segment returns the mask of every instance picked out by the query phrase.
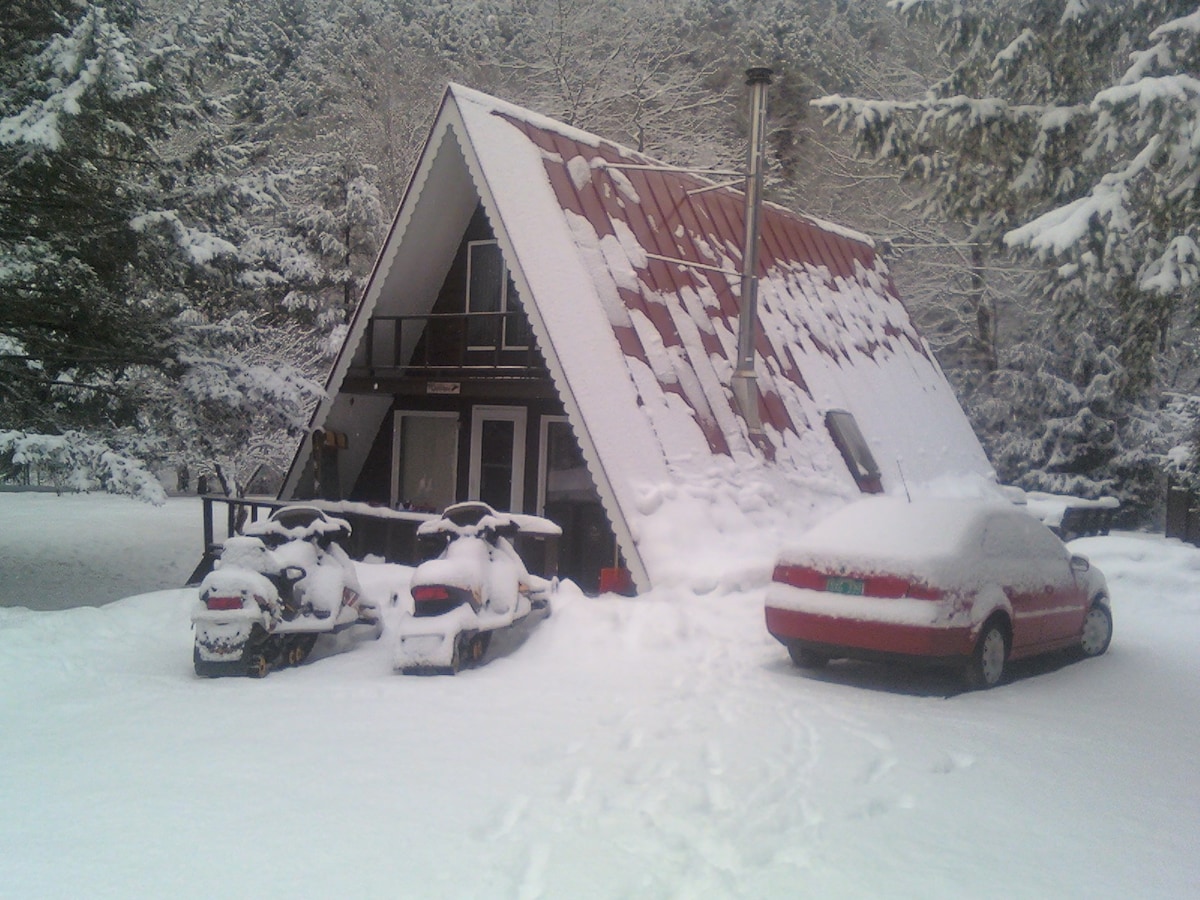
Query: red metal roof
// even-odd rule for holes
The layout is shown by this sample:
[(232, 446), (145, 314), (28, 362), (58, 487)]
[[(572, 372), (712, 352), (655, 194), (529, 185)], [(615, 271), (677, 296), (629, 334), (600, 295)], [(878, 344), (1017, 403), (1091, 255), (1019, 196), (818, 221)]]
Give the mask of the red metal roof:
[[(618, 223), (625, 225), (644, 253), (726, 270), (729, 274), (629, 253), (640, 288), (618, 283), (618, 294), (628, 310), (642, 314), (652, 324), (662, 345), (698, 369), (720, 358), (735, 363), (735, 353), (717, 335), (718, 324), (736, 335), (745, 222), (744, 194), (731, 188), (714, 188), (711, 181), (686, 171), (665, 168), (654, 160), (604, 140), (583, 140), (525, 118), (497, 112), (540, 149), (550, 185), (563, 210), (585, 218), (600, 239), (616, 235)], [(800, 287), (790, 275), (820, 273), (831, 293), (839, 297), (838, 307), (824, 313), (845, 334), (844, 306), (871, 304), (880, 289), (893, 301), (900, 302), (888, 277), (873, 290), (847, 291), (878, 268), (874, 250), (866, 239), (856, 239), (845, 232), (767, 203), (761, 221), (759, 309), (765, 314), (783, 315), (807, 334), (812, 347), (834, 359), (848, 359), (849, 346), (836, 345), (812, 327), (806, 316), (788, 316), (788, 308)], [(755, 349), (770, 371), (807, 391), (793, 342), (776, 343), (760, 328)], [(760, 413), (764, 424), (780, 432), (806, 430), (811, 424), (793, 418), (804, 413), (788, 406), (760, 373)], [(856, 342), (853, 349), (869, 358), (899, 338), (924, 356), (929, 353), (911, 325), (889, 321), (869, 339)], [(712, 412), (683, 390), (680, 380), (660, 379), (662, 390), (680, 396), (692, 406), (712, 452), (729, 453), (729, 445)], [(635, 327), (614, 323), (615, 335), (625, 355), (651, 365), (650, 353)], [(680, 330), (689, 321), (697, 327), (704, 360), (694, 358), (698, 348), (684, 340)], [(715, 398), (709, 393), (707, 401), (731, 403), (731, 397)]]

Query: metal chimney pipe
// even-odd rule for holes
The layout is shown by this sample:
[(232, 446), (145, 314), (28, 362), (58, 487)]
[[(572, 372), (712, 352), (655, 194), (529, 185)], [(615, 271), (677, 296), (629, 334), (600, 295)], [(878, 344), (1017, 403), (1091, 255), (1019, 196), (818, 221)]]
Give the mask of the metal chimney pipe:
[(773, 72), (769, 67), (753, 67), (746, 70), (746, 84), (751, 88), (750, 134), (745, 195), (746, 209), (738, 341), (738, 361), (730, 383), (734, 397), (752, 436), (761, 436), (763, 432), (759, 411), (758, 392), (755, 370), (755, 340), (757, 332), (757, 305), (759, 238), (765, 156), (766, 112), (767, 86), (771, 83)]

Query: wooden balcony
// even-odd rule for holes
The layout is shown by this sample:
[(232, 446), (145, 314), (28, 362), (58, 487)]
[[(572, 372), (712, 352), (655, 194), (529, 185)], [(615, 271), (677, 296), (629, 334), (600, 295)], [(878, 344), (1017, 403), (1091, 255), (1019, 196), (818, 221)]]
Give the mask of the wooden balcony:
[(350, 375), (456, 379), (479, 377), (526, 379), (545, 379), (547, 371), (523, 312), (517, 310), (508, 312), (444, 313), (402, 316), (375, 316), (368, 321), (363, 342), (351, 366)]
[(370, 318), (361, 343), (343, 381), (342, 390), (351, 393), (408, 395), (459, 394), (480, 400), (500, 402), (555, 398), (556, 392), (522, 310), (493, 313), (433, 313), (425, 315), (379, 316)]

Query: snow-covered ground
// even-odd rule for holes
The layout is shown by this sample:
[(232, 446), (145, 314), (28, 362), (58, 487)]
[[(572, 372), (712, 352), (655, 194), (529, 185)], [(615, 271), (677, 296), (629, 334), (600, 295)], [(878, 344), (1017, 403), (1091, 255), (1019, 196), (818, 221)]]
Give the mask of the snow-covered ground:
[[(50, 612), (0, 608), (0, 895), (16, 897), (342, 896), (391, 898), (1200, 897), (1200, 663), (1200, 551), (1162, 538), (1124, 534), (1074, 543), (1107, 572), (1115, 600), (1116, 636), (1108, 655), (1079, 663), (1056, 659), (1021, 668), (1012, 682), (989, 692), (948, 696), (955, 682), (939, 676), (844, 662), (816, 676), (795, 670), (762, 626), (762, 589), (702, 596), (661, 590), (637, 599), (589, 598), (564, 590), (555, 611), (519, 647), (501, 646), (488, 665), (453, 678), (406, 678), (391, 673), (389, 639), (347, 646), (261, 680), (198, 680), (191, 671), (190, 590), (173, 588), (96, 607)], [(153, 557), (151, 546), (177, 546), (154, 511), (122, 522), (122, 538), (79, 528), (79, 521), (111, 522), (129, 501), (98, 497), (19, 500), (0, 495), (1, 579), (60, 557), (72, 561), (81, 597), (95, 598), (91, 569), (128, 550), (129, 568)], [(404, 588), (407, 569), (363, 565), (365, 587), (382, 595)], [(75, 541), (51, 553), (23, 523), (31, 516)]]
[(87, 605), (96, 606), (136, 594), (184, 584), (201, 558), (203, 548), (202, 505), (196, 497), (171, 497), (163, 507), (125, 498), (102, 497), (86, 494), (20, 493), (0, 492), (0, 606), (23, 606), (40, 611)]

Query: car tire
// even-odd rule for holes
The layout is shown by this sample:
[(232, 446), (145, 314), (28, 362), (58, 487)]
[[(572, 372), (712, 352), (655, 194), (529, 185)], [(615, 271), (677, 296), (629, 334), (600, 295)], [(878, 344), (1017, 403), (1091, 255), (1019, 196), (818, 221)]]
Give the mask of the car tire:
[(1101, 655), (1107, 650), (1112, 638), (1113, 626), (1111, 612), (1102, 603), (1098, 602), (1092, 605), (1085, 617), (1081, 635), (1080, 650), (1084, 657), (1093, 657)]
[(788, 651), (794, 665), (802, 669), (815, 670), (824, 668), (830, 660), (828, 656), (821, 654), (810, 649), (794, 645), (788, 645)]
[(982, 629), (966, 669), (966, 681), (969, 688), (977, 690), (990, 688), (1000, 683), (1003, 678), (1008, 651), (1008, 641), (1006, 632), (1001, 622), (995, 618), (987, 622)]

